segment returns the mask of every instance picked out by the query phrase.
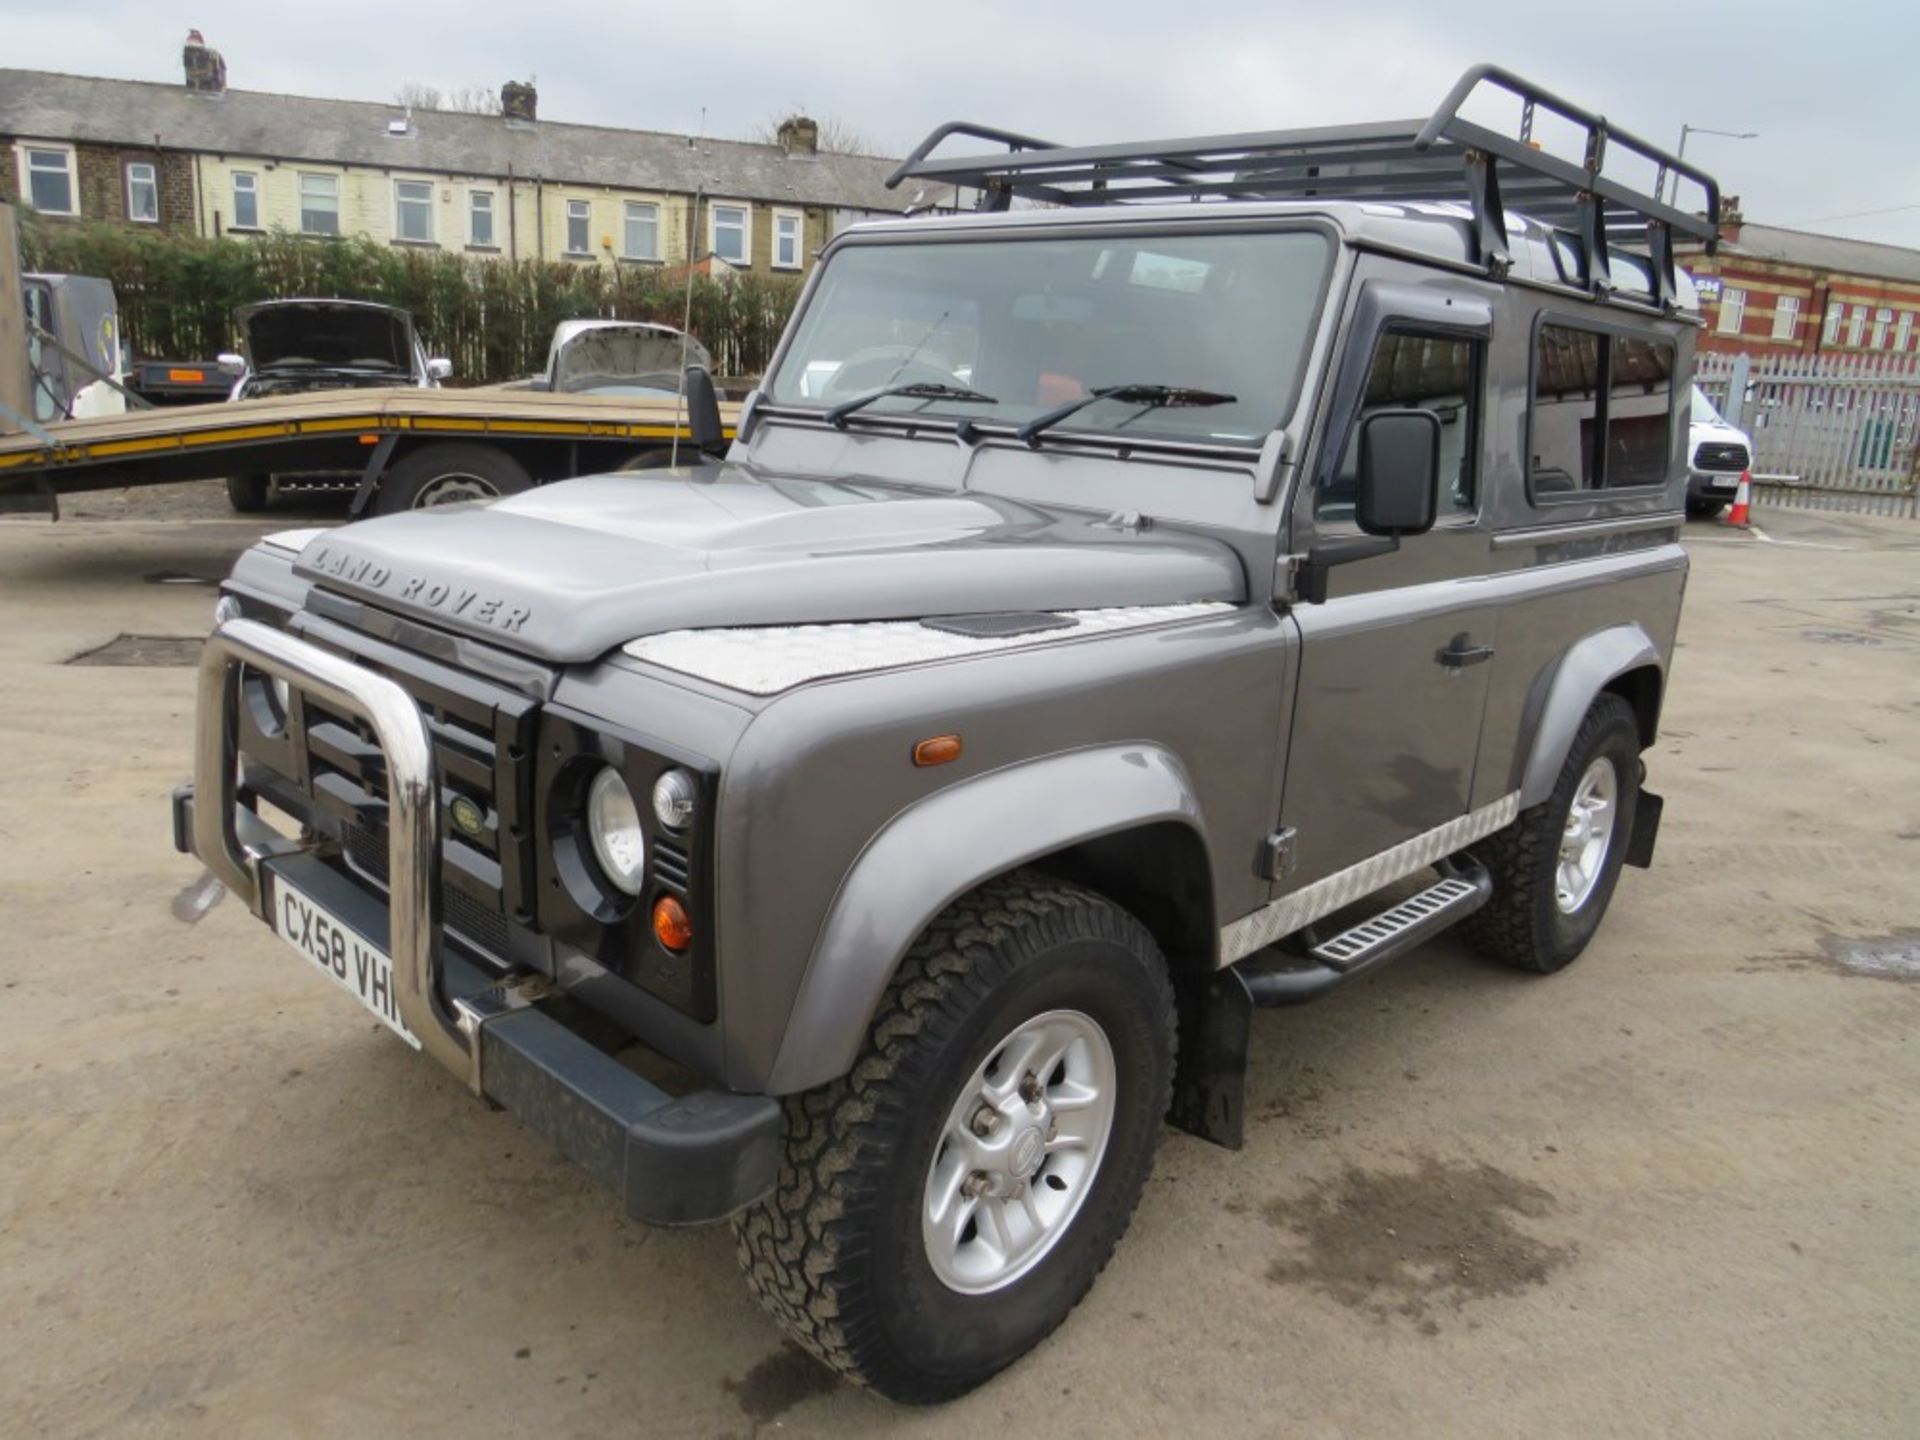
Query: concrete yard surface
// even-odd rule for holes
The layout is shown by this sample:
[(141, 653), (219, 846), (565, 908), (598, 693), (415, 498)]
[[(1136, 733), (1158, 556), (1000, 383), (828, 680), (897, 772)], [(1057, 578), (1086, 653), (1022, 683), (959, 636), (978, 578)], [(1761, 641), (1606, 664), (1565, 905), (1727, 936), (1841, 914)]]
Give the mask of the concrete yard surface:
[[(1920, 524), (1761, 510), (1762, 537), (1693, 523), (1694, 567), (1663, 732), (1647, 762), (1667, 815), (1654, 869), (1628, 872), (1589, 954), (1552, 979), (1509, 974), (1444, 940), (1308, 1008), (1257, 1017), (1248, 1145), (1235, 1155), (1169, 1130), (1132, 1231), (1090, 1296), (1051, 1341), (974, 1395), (936, 1411), (906, 1411), (843, 1384), (786, 1346), (740, 1282), (726, 1228), (666, 1233), (624, 1222), (610, 1197), (310, 973), (231, 898), (208, 906), (198, 864), (171, 851), (166, 796), (189, 768), (191, 640), (209, 628), (213, 580), (265, 524), (219, 518), (219, 505), (104, 497), (68, 520), (0, 522), (0, 1434), (11, 1436), (424, 1437), (814, 1434), (1460, 1436), (1913, 1436), (1920, 1427), (1920, 545)], [(128, 634), (117, 663), (65, 664)]]

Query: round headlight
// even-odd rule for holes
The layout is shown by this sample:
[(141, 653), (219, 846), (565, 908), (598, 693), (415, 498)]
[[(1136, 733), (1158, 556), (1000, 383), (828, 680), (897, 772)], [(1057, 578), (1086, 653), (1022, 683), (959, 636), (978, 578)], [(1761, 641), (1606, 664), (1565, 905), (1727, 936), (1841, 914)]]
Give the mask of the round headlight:
[(645, 845), (636, 804), (621, 776), (611, 768), (604, 768), (595, 776), (588, 794), (588, 830), (594, 852), (608, 880), (627, 895), (640, 894), (645, 866)]
[(698, 791), (695, 778), (686, 771), (677, 769), (664, 772), (656, 781), (652, 791), (652, 804), (654, 813), (661, 826), (676, 830), (684, 828), (693, 819)]

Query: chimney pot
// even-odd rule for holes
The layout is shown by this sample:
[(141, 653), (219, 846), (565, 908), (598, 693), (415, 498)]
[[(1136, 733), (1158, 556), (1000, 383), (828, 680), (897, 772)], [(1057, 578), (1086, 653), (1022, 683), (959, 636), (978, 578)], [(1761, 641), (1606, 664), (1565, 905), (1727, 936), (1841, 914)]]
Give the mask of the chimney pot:
[(212, 94), (222, 94), (226, 87), (226, 66), (221, 54), (207, 46), (200, 31), (192, 28), (187, 36), (182, 54), (185, 87), (190, 91)]
[(786, 154), (814, 155), (818, 153), (819, 125), (811, 118), (796, 115), (784, 120), (777, 128), (777, 142)]
[(1720, 238), (1730, 243), (1738, 244), (1744, 219), (1740, 203), (1740, 196), (1722, 196), (1721, 200), (1719, 232)]
[(502, 86), (500, 94), (503, 118), (531, 123), (537, 120), (537, 91), (531, 83), (510, 81)]

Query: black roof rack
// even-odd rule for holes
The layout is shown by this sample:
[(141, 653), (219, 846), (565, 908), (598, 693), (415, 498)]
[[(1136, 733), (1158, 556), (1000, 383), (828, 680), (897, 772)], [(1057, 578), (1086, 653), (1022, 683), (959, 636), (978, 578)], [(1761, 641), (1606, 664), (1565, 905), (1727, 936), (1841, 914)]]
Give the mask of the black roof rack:
[[(1144, 202), (1331, 198), (1401, 201), (1452, 200), (1471, 207), (1477, 259), (1498, 276), (1510, 266), (1506, 205), (1572, 237), (1582, 285), (1602, 299), (1613, 290), (1608, 248), (1625, 244), (1644, 246), (1653, 263), (1654, 300), (1665, 309), (1675, 303), (1673, 237), (1686, 236), (1716, 248), (1720, 207), (1718, 182), (1685, 161), (1497, 66), (1482, 64), (1468, 69), (1429, 119), (1070, 148), (991, 127), (954, 121), (933, 131), (887, 179), (889, 187), (913, 176), (981, 191), (981, 209), (1006, 210), (1015, 197), (1066, 207)], [(1504, 91), (1521, 101), (1518, 133), (1509, 135), (1461, 117), (1460, 111), (1483, 85)], [(1547, 152), (1534, 139), (1535, 120), (1544, 112), (1584, 133), (1584, 156), (1579, 164)], [(1605, 174), (1610, 150), (1623, 151), (1656, 169), (1652, 193), (1642, 192)], [(933, 150), (956, 135), (1006, 146), (1006, 153), (932, 159)], [(1705, 196), (1704, 212), (1690, 212), (1661, 197), (1671, 181), (1690, 180)]]

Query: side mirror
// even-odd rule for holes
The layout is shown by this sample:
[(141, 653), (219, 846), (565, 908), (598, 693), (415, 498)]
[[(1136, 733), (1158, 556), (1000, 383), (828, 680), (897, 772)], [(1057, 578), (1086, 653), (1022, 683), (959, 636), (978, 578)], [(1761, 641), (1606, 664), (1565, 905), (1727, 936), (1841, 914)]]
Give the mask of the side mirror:
[(1439, 482), (1441, 427), (1438, 417), (1429, 410), (1380, 411), (1364, 419), (1360, 430), (1355, 521), (1366, 535), (1397, 537), (1427, 532), (1435, 523)]
[(225, 351), (217, 356), (216, 364), (221, 372), (237, 376), (245, 371), (245, 360), (240, 354)]
[(684, 374), (684, 392), (691, 438), (696, 449), (704, 454), (715, 456), (723, 455), (727, 447), (716, 389), (709, 371), (702, 367), (690, 364)]
[(435, 357), (427, 360), (426, 371), (429, 378), (436, 381), (442, 381), (451, 377), (453, 373), (453, 366), (450, 359), (442, 357)]

